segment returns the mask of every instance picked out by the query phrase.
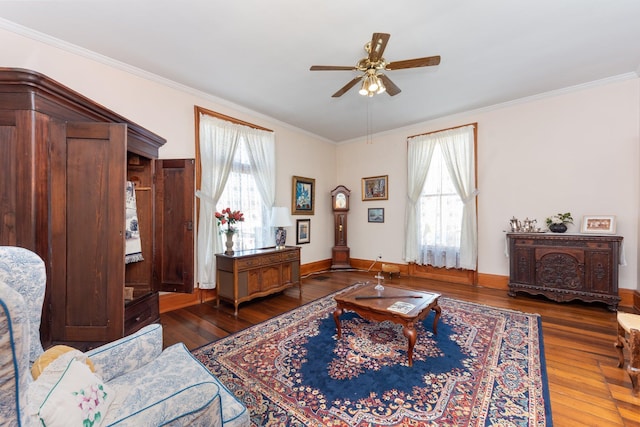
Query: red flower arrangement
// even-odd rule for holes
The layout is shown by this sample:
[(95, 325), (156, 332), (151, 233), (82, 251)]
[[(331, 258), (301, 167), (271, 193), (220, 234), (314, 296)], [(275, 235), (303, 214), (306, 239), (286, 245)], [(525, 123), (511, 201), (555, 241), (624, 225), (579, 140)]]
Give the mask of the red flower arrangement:
[(242, 212), (237, 210), (232, 212), (230, 208), (226, 208), (219, 212), (215, 212), (215, 216), (218, 224), (221, 228), (223, 225), (227, 224), (227, 229), (222, 231), (226, 233), (232, 233), (236, 231), (232, 225), (238, 222), (243, 222), (245, 219)]

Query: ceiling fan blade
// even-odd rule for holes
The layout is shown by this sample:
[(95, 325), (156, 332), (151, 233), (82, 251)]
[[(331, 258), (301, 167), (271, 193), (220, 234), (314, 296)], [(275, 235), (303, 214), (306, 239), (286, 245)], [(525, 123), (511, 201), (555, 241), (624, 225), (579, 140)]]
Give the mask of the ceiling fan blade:
[(362, 76), (359, 76), (353, 79), (344, 86), (342, 88), (332, 95), (332, 97), (340, 97), (358, 83), (362, 78)]
[(353, 70), (357, 70), (357, 68), (353, 66), (331, 66), (315, 65), (310, 67), (311, 72), (312, 71), (318, 71), (339, 70), (346, 70), (350, 71)]
[(383, 33), (374, 33), (372, 37), (368, 59), (374, 63), (380, 60), (382, 56), (387, 44), (391, 34)]
[(432, 66), (439, 65), (440, 61), (440, 56), (432, 56), (430, 57), (418, 58), (414, 59), (404, 60), (388, 63), (385, 69), (390, 70), (394, 70), (419, 67)]
[(389, 77), (384, 74), (380, 74), (379, 77), (382, 81), (386, 89), (386, 92), (391, 96), (397, 95), (397, 94), (401, 92), (401, 89), (392, 82), (389, 78)]

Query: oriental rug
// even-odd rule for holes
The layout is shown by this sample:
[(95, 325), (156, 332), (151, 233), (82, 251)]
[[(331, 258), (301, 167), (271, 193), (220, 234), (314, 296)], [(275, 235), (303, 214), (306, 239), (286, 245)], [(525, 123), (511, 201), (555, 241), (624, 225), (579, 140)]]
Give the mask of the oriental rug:
[(349, 311), (341, 316), (342, 338), (338, 341), (333, 316), (335, 301), (331, 295), (194, 350), (195, 356), (233, 392), (249, 409), (253, 426), (552, 426), (540, 316), (440, 297), (442, 312), (436, 335), (432, 333), (433, 311), (417, 328), (418, 333), (412, 368), (407, 365), (407, 342), (401, 327), (390, 322), (370, 322)]

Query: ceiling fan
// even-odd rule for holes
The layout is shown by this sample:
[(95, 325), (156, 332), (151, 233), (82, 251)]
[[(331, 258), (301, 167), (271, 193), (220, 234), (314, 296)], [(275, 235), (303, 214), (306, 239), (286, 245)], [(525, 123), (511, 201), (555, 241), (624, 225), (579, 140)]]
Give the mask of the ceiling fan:
[(383, 33), (374, 33), (371, 41), (366, 44), (364, 48), (368, 56), (359, 60), (355, 66), (331, 66), (315, 65), (310, 67), (310, 71), (345, 70), (362, 72), (363, 74), (353, 79), (331, 96), (334, 97), (340, 97), (354, 86), (360, 81), (362, 81), (362, 85), (359, 91), (360, 95), (371, 96), (380, 93), (386, 92), (391, 96), (396, 95), (402, 91), (381, 71), (389, 71), (394, 70), (438, 65), (440, 62), (440, 56), (434, 56), (397, 61), (387, 63), (382, 56), (391, 34)]

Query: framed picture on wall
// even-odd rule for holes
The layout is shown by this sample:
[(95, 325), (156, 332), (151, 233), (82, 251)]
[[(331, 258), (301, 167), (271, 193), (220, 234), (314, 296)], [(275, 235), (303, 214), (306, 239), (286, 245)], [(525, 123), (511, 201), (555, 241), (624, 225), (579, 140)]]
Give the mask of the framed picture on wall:
[(586, 215), (582, 217), (581, 229), (581, 233), (608, 234), (615, 234), (616, 228), (616, 217), (613, 215)]
[(384, 208), (368, 208), (368, 222), (373, 223), (384, 223)]
[(297, 219), (296, 222), (296, 244), (303, 244), (310, 243), (310, 219)]
[(292, 204), (291, 213), (295, 215), (314, 215), (315, 184), (315, 179), (296, 176), (293, 176), (292, 187)]
[(378, 176), (362, 178), (362, 201), (380, 200), (388, 200), (388, 175), (383, 176)]

